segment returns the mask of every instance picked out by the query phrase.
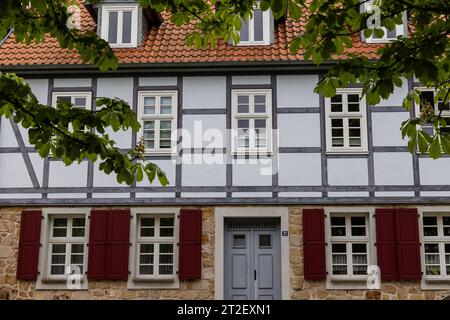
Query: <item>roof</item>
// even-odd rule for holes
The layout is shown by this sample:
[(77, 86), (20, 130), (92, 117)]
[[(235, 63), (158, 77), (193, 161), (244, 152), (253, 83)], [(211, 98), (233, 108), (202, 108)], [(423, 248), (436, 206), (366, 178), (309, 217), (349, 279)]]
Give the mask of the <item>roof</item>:
[[(148, 32), (147, 36), (138, 48), (128, 48), (114, 49), (120, 64), (176, 64), (197, 63), (250, 62), (254, 63), (263, 62), (286, 62), (304, 60), (301, 52), (292, 55), (289, 50), (289, 42), (304, 29), (307, 21), (306, 15), (300, 21), (294, 21), (288, 18), (285, 22), (275, 24), (275, 41), (272, 45), (235, 46), (222, 42), (215, 48), (199, 49), (189, 46), (185, 43), (186, 36), (194, 29), (193, 25), (185, 25), (178, 27), (171, 23), (169, 14), (163, 13), (164, 22), (158, 27), (154, 26)], [(0, 47), (0, 66), (34, 66), (81, 65), (85, 64), (75, 50), (62, 49), (54, 38), (47, 36), (43, 42), (27, 45), (23, 43), (17, 43), (12, 33)], [(381, 46), (376, 44), (367, 44), (360, 41), (359, 34), (353, 37), (355, 47), (347, 49), (347, 53), (354, 53), (363, 54), (370, 58), (377, 58), (376, 52)], [(95, 22), (86, 8), (82, 4), (82, 28), (96, 29)]]

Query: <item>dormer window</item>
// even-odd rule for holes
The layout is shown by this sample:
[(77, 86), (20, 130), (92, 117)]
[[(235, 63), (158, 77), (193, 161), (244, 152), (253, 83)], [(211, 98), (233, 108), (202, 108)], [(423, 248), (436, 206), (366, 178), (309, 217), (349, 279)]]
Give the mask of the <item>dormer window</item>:
[(101, 37), (109, 42), (111, 47), (136, 47), (138, 38), (137, 34), (138, 32), (138, 5), (129, 6), (107, 5), (109, 6), (103, 5), (102, 10)]
[[(383, 36), (377, 36), (374, 31), (371, 36), (365, 39), (365, 43), (388, 43), (396, 40), (400, 36), (405, 36), (407, 32), (406, 30), (407, 22), (407, 17), (405, 12), (403, 15), (403, 20), (402, 24), (397, 24), (394, 29), (390, 30), (383, 26), (377, 29), (383, 30)], [(365, 3), (362, 9), (368, 12), (374, 14), (378, 14), (378, 11), (374, 7), (374, 0)]]
[(240, 32), (240, 40), (239, 45), (269, 45), (273, 37), (273, 18), (271, 14), (270, 10), (263, 11), (259, 8), (259, 4), (253, 9), (253, 17), (248, 17), (246, 20), (242, 20), (242, 26)]

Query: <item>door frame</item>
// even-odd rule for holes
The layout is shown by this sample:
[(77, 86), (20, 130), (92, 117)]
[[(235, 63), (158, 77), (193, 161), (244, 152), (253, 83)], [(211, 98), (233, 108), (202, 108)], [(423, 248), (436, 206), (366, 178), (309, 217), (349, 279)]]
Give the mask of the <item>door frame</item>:
[[(280, 231), (284, 231), (289, 230), (289, 211), (287, 207), (263, 207), (215, 207), (215, 260), (214, 264), (215, 282), (215, 300), (224, 300), (224, 245), (225, 223), (225, 218), (280, 218)], [(280, 235), (281, 257), (281, 296), (283, 300), (291, 300), (290, 271), (290, 251), (289, 236), (284, 236)]]

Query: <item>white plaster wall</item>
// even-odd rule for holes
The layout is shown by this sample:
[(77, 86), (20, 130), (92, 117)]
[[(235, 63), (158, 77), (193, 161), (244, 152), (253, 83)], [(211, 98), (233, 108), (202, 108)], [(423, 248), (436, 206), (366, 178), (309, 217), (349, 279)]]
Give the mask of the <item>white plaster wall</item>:
[(368, 166), (367, 159), (347, 159), (328, 159), (328, 183), (331, 185), (368, 185)]
[(322, 197), (322, 193), (320, 192), (279, 192), (278, 195), (278, 197), (289, 198), (299, 198), (318, 197)]
[(372, 115), (372, 124), (373, 146), (407, 146), (407, 140), (403, 140), (401, 136), (401, 132), (400, 128), (403, 121), (409, 119), (410, 115), (406, 112), (373, 112)]
[[(133, 102), (133, 78), (99, 78), (97, 84), (97, 96), (100, 97), (119, 98), (127, 102), (131, 107)], [(121, 131), (115, 132), (109, 128), (107, 132), (110, 136), (110, 138), (114, 140), (119, 148), (131, 148), (132, 132), (133, 131), (129, 130), (127, 132)]]
[(272, 197), (272, 193), (270, 192), (233, 192), (232, 195), (233, 198), (251, 198), (255, 197), (255, 198), (259, 197), (266, 198), (270, 198)]
[(271, 159), (233, 159), (233, 186), (268, 186), (272, 185), (272, 171), (273, 173), (272, 163)]
[(386, 192), (375, 192), (375, 197), (414, 197), (414, 192), (412, 191), (390, 191)]
[(125, 184), (119, 184), (116, 179), (117, 175), (115, 172), (112, 172), (108, 175), (98, 169), (99, 168), (99, 164), (97, 161), (95, 164), (94, 162), (93, 179), (93, 186), (96, 187), (124, 187), (128, 186), (124, 183)]
[(10, 123), (10, 120), (5, 118), (6, 117), (1, 117), (0, 120), (1, 121), (0, 128), (0, 147), (18, 147), (18, 144)]
[(369, 192), (328, 192), (328, 197), (333, 197), (337, 198), (342, 197), (369, 197)]
[(406, 96), (408, 93), (408, 83), (406, 79), (403, 79), (403, 83), (402, 87), (398, 88), (395, 88), (395, 89), (392, 95), (386, 100), (381, 100), (379, 104), (376, 106), (402, 106), (403, 100)]
[[(154, 160), (152, 159), (147, 161), (154, 163), (160, 167), (166, 174), (167, 179), (169, 180), (169, 185), (167, 186), (174, 186), (175, 184), (175, 174), (176, 164), (174, 160)], [(144, 174), (144, 178), (141, 182), (137, 182), (137, 186), (142, 187), (140, 186), (149, 187), (147, 186), (156, 187), (160, 187), (161, 185), (156, 177), (154, 181), (151, 185), (147, 177)]]
[(319, 107), (319, 95), (314, 93), (314, 89), (319, 80), (318, 75), (283, 75), (281, 76), (277, 76), (277, 103), (279, 108), (288, 107)]
[(10, 154), (0, 154), (0, 187), (32, 187), (32, 183), (22, 156), (22, 154), (18, 153)]
[(192, 193), (188, 192), (184, 192), (180, 194), (182, 198), (222, 198), (226, 197), (226, 193), (224, 192), (200, 192)]
[(92, 83), (92, 79), (88, 78), (77, 78), (73, 79), (67, 78), (58, 78), (54, 79), (54, 87), (90, 87)]
[(49, 168), (49, 187), (87, 187), (87, 161), (84, 161), (79, 164), (75, 162), (69, 166), (67, 166), (61, 161), (50, 161)]
[(139, 79), (139, 85), (142, 86), (173, 86), (177, 85), (177, 77), (142, 77), (140, 78)]
[(222, 76), (212, 76), (206, 77), (201, 76), (197, 77), (183, 77), (183, 108), (188, 109), (217, 108), (226, 108), (226, 77)]
[(374, 160), (375, 182), (376, 185), (414, 185), (414, 179), (412, 157), (410, 153), (402, 152), (387, 152), (385, 153), (374, 153)]
[(302, 154), (279, 154), (279, 185), (282, 186), (296, 185), (305, 186), (317, 186), (322, 184), (321, 173), (321, 153), (311, 154), (304, 153)]
[(233, 76), (232, 79), (232, 84), (237, 85), (245, 85), (266, 84), (271, 84), (271, 77), (268, 75), (262, 75), (258, 76)]
[(442, 158), (435, 160), (428, 158), (419, 158), (420, 176), (420, 181), (422, 185), (450, 185), (450, 158)]
[(28, 84), (29, 84), (31, 88), (33, 93), (41, 104), (47, 104), (48, 102), (48, 88), (49, 80), (47, 79), (25, 79)]
[(278, 122), (279, 144), (280, 147), (320, 147), (321, 144), (320, 139), (320, 119), (319, 114), (278, 114)]
[(182, 143), (183, 148), (222, 148), (226, 146), (228, 137), (226, 127), (226, 115), (183, 115), (183, 129), (182, 134), (183, 138)]
[[(197, 164), (192, 163), (187, 165), (184, 160), (183, 160), (182, 173), (182, 186), (226, 186), (226, 165), (224, 162), (220, 164), (203, 164), (205, 163)], [(187, 156), (183, 155), (183, 159)]]
[(30, 160), (34, 169), (36, 175), (39, 183), (42, 186), (43, 175), (44, 159), (40, 157), (38, 153), (29, 153)]

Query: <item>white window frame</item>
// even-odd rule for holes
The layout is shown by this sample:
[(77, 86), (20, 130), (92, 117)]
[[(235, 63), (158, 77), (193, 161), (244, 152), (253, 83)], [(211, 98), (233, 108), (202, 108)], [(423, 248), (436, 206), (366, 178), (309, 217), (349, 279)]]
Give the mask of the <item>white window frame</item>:
[[(422, 207), (418, 209), (419, 213), (419, 235), (421, 244), (420, 248), (422, 275), (421, 288), (424, 290), (446, 290), (450, 289), (450, 275), (443, 275), (442, 271), (445, 271), (445, 254), (441, 247), (446, 243), (450, 244), (450, 236), (445, 237), (439, 234), (442, 228), (442, 216), (450, 216), (450, 206), (439, 207)], [(441, 274), (436, 276), (426, 274), (425, 257), (425, 242), (435, 243), (439, 243), (440, 249), (439, 255), (440, 257), (440, 268)], [(438, 236), (433, 236), (425, 237), (424, 234), (423, 216), (438, 216)]]
[[(178, 271), (179, 265), (178, 257), (179, 251), (179, 220), (180, 208), (176, 207), (136, 207), (131, 209), (131, 228), (130, 237), (131, 245), (129, 253), (129, 270), (131, 270), (131, 275), (128, 279), (127, 285), (128, 289), (178, 289), (179, 287)], [(138, 263), (139, 255), (139, 229), (140, 225), (139, 221), (141, 216), (148, 217), (161, 217), (174, 218), (174, 236), (173, 238), (154, 238), (152, 243), (160, 243), (157, 239), (162, 239), (162, 243), (168, 243), (173, 243), (174, 247), (173, 254), (173, 275), (151, 276), (138, 274), (139, 262)], [(156, 255), (156, 250), (154, 250), (154, 255)], [(156, 263), (153, 267), (156, 268)], [(151, 242), (143, 242), (147, 243)]]
[[(390, 43), (398, 39), (397, 38), (397, 37), (402, 36), (406, 36), (407, 34), (406, 30), (407, 18), (406, 12), (404, 12), (402, 17), (403, 21), (403, 23), (401, 24), (397, 24), (395, 29), (396, 33), (396, 37), (394, 38), (389, 38), (388, 35), (388, 31), (386, 27), (382, 26), (381, 26), (380, 30), (381, 28), (384, 32), (384, 34), (383, 38), (375, 38), (373, 33), (370, 37), (366, 38), (365, 37), (365, 42), (371, 44), (383, 44)], [(374, 1), (368, 1), (362, 5), (362, 11), (365, 12), (369, 10), (373, 4)]]
[(57, 99), (60, 97), (71, 97), (71, 103), (74, 104), (75, 97), (76, 98), (86, 98), (87, 102), (86, 105), (86, 109), (88, 110), (92, 110), (92, 92), (88, 91), (84, 91), (74, 92), (66, 91), (62, 92), (58, 91), (54, 91), (52, 94), (52, 105), (55, 109), (57, 106)]
[[(232, 154), (268, 155), (272, 153), (272, 89), (235, 89), (231, 91), (232, 98), (232, 121), (231, 140)], [(254, 113), (254, 100), (250, 98), (249, 101), (249, 113), (241, 114), (237, 112), (238, 105), (237, 101), (239, 95), (247, 95), (251, 96), (258, 95), (266, 95), (266, 113)], [(254, 119), (255, 120), (266, 119), (266, 147), (256, 147), (254, 144), (256, 140), (255, 137)], [(249, 148), (238, 148), (238, 120), (245, 120), (249, 120)]]
[[(348, 107), (347, 98), (348, 94), (358, 94), (362, 97), (362, 89), (358, 88), (346, 88), (344, 89), (337, 89), (336, 95), (342, 94), (343, 99), (342, 102), (343, 108), (342, 112), (331, 112), (331, 98), (329, 97), (325, 98), (326, 136), (327, 153), (368, 153), (367, 132), (367, 105), (365, 95), (360, 101), (360, 112), (348, 112)], [(351, 118), (360, 118), (361, 140), (361, 147), (350, 147), (349, 142), (349, 132), (348, 119)], [(344, 147), (332, 147), (332, 126), (331, 119), (343, 119), (344, 141)]]
[[(272, 17), (270, 9), (266, 10), (267, 11), (262, 11), (263, 29), (263, 41), (254, 41), (254, 17), (250, 17), (248, 26), (249, 38), (247, 41), (240, 41), (237, 46), (260, 45), (271, 45), (271, 21)], [(254, 7), (254, 9), (259, 9), (259, 1)], [(244, 21), (241, 22), (244, 23)]]
[[(358, 243), (367, 242), (367, 264), (368, 266), (377, 264), (377, 260), (375, 242), (376, 229), (375, 228), (375, 209), (367, 207), (329, 207), (325, 209), (325, 231), (326, 253), (326, 269), (327, 273), (326, 280), (326, 288), (331, 290), (338, 289), (348, 290), (367, 289), (367, 281), (368, 275), (354, 275), (350, 274), (346, 275), (333, 275), (332, 270), (332, 243)], [(367, 218), (366, 232), (367, 232), (365, 237), (352, 237), (346, 229), (346, 237), (335, 237), (332, 240), (331, 231), (331, 216), (343, 216), (347, 217), (365, 215)], [(349, 260), (348, 255), (352, 256), (347, 247), (346, 253), (347, 255), (347, 270), (349, 274), (352, 267), (351, 259)]]
[[(84, 242), (85, 247), (84, 249), (83, 274), (81, 278), (80, 290), (88, 290), (88, 280), (86, 274), (88, 266), (89, 249), (87, 245), (89, 240), (90, 221), (89, 218), (91, 208), (43, 208), (42, 211), (43, 218), (41, 228), (41, 238), (42, 246), (40, 251), (39, 249), (38, 277), (36, 283), (36, 290), (55, 289), (67, 290), (67, 275), (62, 276), (50, 274), (51, 258), (51, 253), (50, 246), (52, 242), (51, 236), (52, 228), (52, 218), (62, 218), (78, 216), (85, 216), (85, 235), (81, 241), (77, 241), (77, 243)], [(55, 242), (59, 242), (56, 239)]]
[[(155, 121), (155, 138), (154, 136), (155, 145), (155, 149), (145, 149), (145, 154), (158, 154), (162, 155), (171, 154), (176, 154), (177, 150), (177, 136), (178, 130), (177, 126), (178, 102), (178, 92), (174, 90), (169, 90), (165, 91), (140, 91), (138, 94), (138, 119), (141, 125), (138, 140), (144, 135), (144, 121)], [(160, 149), (160, 121), (166, 121), (171, 121), (171, 148), (167, 149)], [(160, 100), (161, 96), (172, 96), (172, 105), (171, 114), (160, 114)], [(144, 99), (147, 97), (155, 97), (155, 115), (144, 115)]]
[[(138, 9), (139, 7), (137, 3), (136, 5), (102, 5), (102, 11), (101, 18), (102, 16), (100, 35), (104, 40), (108, 41), (109, 35), (109, 17), (110, 12), (118, 12), (117, 35), (117, 43), (109, 43), (112, 48), (122, 48), (137, 47), (138, 29)], [(130, 10), (132, 14), (131, 23), (131, 43), (122, 43), (123, 21), (123, 12)]]
[[(435, 100), (436, 90), (434, 87), (430, 88), (424, 87), (415, 87), (414, 89), (421, 91), (432, 91), (433, 93), (433, 99)], [(419, 117), (420, 115), (420, 104), (415, 103), (415, 109), (416, 117)], [(449, 111), (443, 110), (441, 114), (441, 117), (446, 118), (450, 118), (450, 109)], [(438, 106), (438, 102), (439, 101), (434, 101), (434, 111), (437, 116), (440, 112)]]

